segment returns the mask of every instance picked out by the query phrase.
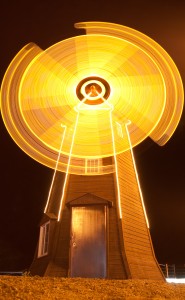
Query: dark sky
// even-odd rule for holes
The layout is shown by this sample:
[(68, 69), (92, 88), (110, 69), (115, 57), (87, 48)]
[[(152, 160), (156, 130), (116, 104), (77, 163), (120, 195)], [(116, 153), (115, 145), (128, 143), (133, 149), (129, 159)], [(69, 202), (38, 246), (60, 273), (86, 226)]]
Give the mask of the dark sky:
[[(0, 52), (0, 77), (1, 81), (10, 61), (24, 45), (30, 42), (34, 42), (44, 49), (57, 42), (66, 38), (80, 34), (73, 26), (74, 22), (87, 21), (100, 21), (111, 22), (131, 27), (148, 35), (160, 44), (171, 56), (175, 62), (181, 74), (184, 83), (185, 81), (185, 6), (182, 1), (148, 1), (144, 0), (132, 1), (116, 0), (108, 1), (76, 1), (72, 0), (66, 1), (49, 1), (45, 0), (31, 1), (12, 1), (1, 3), (0, 22), (1, 27), (0, 38), (1, 43)], [(1, 157), (0, 163), (1, 189), (0, 210), (1, 214), (0, 221), (0, 270), (21, 269), (28, 268), (33, 257), (38, 237), (38, 227), (46, 200), (53, 171), (39, 164), (21, 151), (8, 134), (1, 119), (0, 121), (1, 137), (0, 141)], [(180, 123), (171, 139), (164, 147), (160, 147), (148, 139), (140, 145), (135, 148), (135, 153), (140, 180), (151, 227), (151, 234), (156, 255), (159, 263), (185, 263), (185, 114), (183, 113)]]

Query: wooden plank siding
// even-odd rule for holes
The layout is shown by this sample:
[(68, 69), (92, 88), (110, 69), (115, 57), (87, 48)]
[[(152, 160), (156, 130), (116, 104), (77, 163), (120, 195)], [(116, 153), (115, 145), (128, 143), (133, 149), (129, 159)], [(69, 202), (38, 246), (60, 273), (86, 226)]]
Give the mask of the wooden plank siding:
[(122, 220), (122, 228), (125, 252), (127, 262), (130, 270), (131, 278), (135, 279), (133, 278), (164, 280), (162, 273), (158, 264), (155, 257), (149, 231), (147, 225), (145, 217), (140, 194), (133, 161), (131, 151), (128, 151), (121, 154), (117, 155), (117, 160), (118, 172), (120, 195), (121, 200)]
[(68, 189), (65, 202), (68, 203), (81, 196), (91, 194), (97, 197), (108, 201), (112, 203), (112, 207), (109, 208), (108, 227), (108, 245), (107, 266), (108, 264), (107, 276), (108, 278), (121, 279), (127, 279), (128, 275), (124, 264), (121, 249), (121, 245), (119, 227), (117, 213), (116, 195), (114, 179), (114, 174), (106, 174), (104, 175), (87, 176), (79, 175), (69, 175)]
[[(117, 161), (119, 184), (122, 215), (122, 219), (119, 218), (118, 205), (117, 185), (115, 173), (89, 176), (69, 174), (66, 186), (60, 222), (53, 218), (51, 223), (52, 225), (49, 238), (49, 254), (39, 259), (36, 254), (30, 270), (33, 275), (37, 274), (41, 276), (68, 276), (70, 268), (69, 262), (70, 260), (70, 246), (71, 206), (76, 205), (84, 205), (99, 204), (108, 206), (107, 231), (107, 278), (116, 279), (126, 279), (130, 278), (143, 279), (150, 279), (165, 280), (156, 260), (152, 245), (149, 231), (147, 227), (133, 162), (131, 152), (127, 152), (117, 155)], [(47, 210), (47, 214), (43, 217), (43, 223), (53, 216), (58, 216), (58, 211), (60, 204), (64, 179), (65, 174), (57, 172), (55, 178)]]
[(56, 172), (56, 174), (53, 183), (52, 188), (50, 194), (50, 198), (49, 196), (49, 192), (48, 190), (48, 195), (49, 199), (48, 200), (48, 204), (46, 212), (48, 213), (52, 213), (57, 217), (58, 217), (58, 213), (60, 205), (61, 198), (63, 189), (63, 185), (66, 174), (65, 174), (61, 172)]

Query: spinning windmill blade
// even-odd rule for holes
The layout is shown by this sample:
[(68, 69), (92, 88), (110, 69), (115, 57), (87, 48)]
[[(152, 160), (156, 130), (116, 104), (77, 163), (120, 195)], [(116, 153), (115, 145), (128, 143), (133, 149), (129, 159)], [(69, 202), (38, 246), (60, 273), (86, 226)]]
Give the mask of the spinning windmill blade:
[[(167, 53), (156, 43), (146, 36), (132, 29), (114, 24), (94, 22), (87, 23), (77, 23), (76, 27), (86, 29), (87, 35), (73, 37), (58, 43), (43, 51), (35, 45), (31, 44), (23, 48), (11, 64), (4, 78), (2, 86), (2, 112), (4, 121), (8, 130), (15, 141), (26, 153), (45, 165), (55, 168), (57, 158), (60, 150), (59, 170), (66, 171), (65, 158), (71, 155), (71, 163), (75, 157), (76, 170), (77, 174), (82, 172), (80, 168), (78, 172), (78, 159), (97, 158), (113, 156), (112, 139), (109, 126), (107, 126), (107, 117), (101, 110), (103, 103), (96, 105), (96, 110), (93, 105), (88, 105), (85, 114), (81, 112), (79, 116), (75, 140), (76, 147), (71, 150), (71, 145), (73, 137), (74, 125), (77, 115), (75, 108), (79, 103), (78, 89), (80, 82), (86, 82), (93, 78), (101, 85), (106, 83), (104, 94), (109, 87), (109, 95), (106, 100), (112, 106), (113, 125), (117, 154), (128, 150), (128, 143), (120, 139), (120, 135), (116, 134), (117, 128), (126, 122), (130, 121), (129, 132), (133, 147), (149, 136), (161, 145), (167, 141), (177, 125), (182, 112), (183, 92), (180, 76), (173, 62)], [(66, 127), (65, 142), (61, 148), (62, 131)]]

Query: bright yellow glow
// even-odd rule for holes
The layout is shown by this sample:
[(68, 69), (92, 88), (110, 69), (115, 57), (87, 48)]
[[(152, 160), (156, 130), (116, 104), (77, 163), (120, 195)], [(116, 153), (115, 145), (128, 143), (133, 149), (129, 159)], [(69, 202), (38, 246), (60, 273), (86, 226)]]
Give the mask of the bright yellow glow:
[(129, 133), (128, 128), (128, 126), (132, 123), (128, 122), (130, 123), (125, 124), (125, 126), (127, 134), (128, 142), (129, 140), (130, 149), (132, 157), (133, 164), (136, 177), (137, 183), (139, 190), (141, 200), (142, 204), (145, 217), (147, 226), (149, 229), (149, 221), (147, 216), (146, 209), (144, 203), (144, 201), (141, 188), (140, 185), (138, 174), (135, 161), (133, 151), (131, 142)]
[[(84, 84), (83, 84), (81, 88), (81, 92), (83, 95), (85, 99), (93, 100), (97, 100), (98, 98), (102, 98), (104, 96), (105, 92), (105, 88), (103, 84), (99, 81), (95, 80), (90, 80), (88, 81)], [(94, 84), (97, 83), (102, 89), (101, 93), (96, 93), (99, 95), (95, 96), (91, 96), (86, 93), (85, 88), (88, 84)]]
[(63, 129), (62, 135), (61, 144), (59, 151), (58, 156), (56, 163), (56, 166), (53, 174), (52, 181), (51, 183), (49, 192), (46, 204), (44, 211), (45, 214), (47, 211), (47, 210), (49, 203), (51, 194), (53, 187), (54, 182), (56, 174), (56, 173), (58, 170), (58, 165), (59, 161), (62, 148), (63, 144), (66, 131), (66, 126), (62, 125), (61, 126)]
[[(139, 32), (130, 28), (116, 24), (96, 22), (76, 23), (77, 28), (85, 28), (87, 34), (70, 38), (60, 42), (43, 51), (35, 45), (31, 44), (23, 48), (11, 63), (4, 77), (1, 89), (1, 104), (3, 119), (10, 134), (17, 144), (30, 156), (41, 163), (54, 169), (68, 173), (81, 174), (86, 174), (86, 159), (99, 159), (99, 174), (115, 172), (114, 165), (103, 165), (103, 158), (121, 153), (129, 149), (128, 143), (124, 138), (120, 143), (121, 129), (120, 125), (125, 120), (131, 120), (129, 131), (133, 147), (149, 136), (160, 145), (164, 145), (173, 133), (179, 121), (182, 112), (183, 102), (183, 90), (181, 78), (175, 64), (163, 48), (150, 38)], [(92, 83), (99, 86), (100, 90), (97, 96), (88, 94), (87, 85)], [(88, 79), (81, 87), (80, 93), (85, 98), (80, 101), (76, 91), (80, 82), (87, 78)], [(98, 78), (105, 80), (110, 85), (110, 94), (105, 99), (106, 87)], [(96, 105), (89, 105), (85, 100), (93, 101), (99, 98), (103, 99), (103, 103)], [(66, 128), (63, 143), (61, 148), (61, 123)], [(115, 120), (110, 126), (110, 107), (114, 108), (111, 115)], [(113, 137), (116, 150), (112, 145)], [(78, 124), (74, 122), (78, 117)], [(117, 130), (119, 134), (113, 134)], [(90, 79), (94, 77), (98, 79)]]
[(112, 139), (112, 143), (114, 156), (115, 172), (116, 181), (117, 189), (117, 194), (118, 206), (119, 216), (121, 220), (122, 218), (121, 201), (120, 194), (120, 193), (119, 176), (117, 162), (116, 152), (115, 143), (115, 137), (113, 128), (112, 111), (110, 111), (110, 121), (111, 127)]
[(157, 64), (160, 70), (163, 77), (166, 90), (166, 104), (162, 115), (158, 123), (154, 129), (150, 134), (150, 137), (160, 145), (164, 145), (169, 139), (172, 135), (177, 126), (182, 113), (184, 96), (183, 86), (181, 78), (177, 68), (173, 61), (166, 51), (157, 43), (154, 40), (140, 32), (128, 27), (117, 24), (110, 23), (104, 22), (82, 22), (74, 24), (76, 28), (85, 29), (87, 34), (101, 34), (113, 36), (122, 39), (133, 42), (140, 47), (150, 54), (150, 58), (154, 60)]
[(66, 188), (68, 177), (69, 172), (70, 168), (70, 164), (72, 152), (74, 144), (74, 143), (76, 132), (77, 127), (79, 119), (79, 113), (77, 113), (77, 115), (74, 129), (72, 141), (71, 143), (69, 157), (67, 167), (64, 183), (62, 191), (62, 194), (60, 204), (58, 216), (58, 221), (60, 221), (61, 214), (62, 210), (63, 203), (64, 201), (64, 197), (66, 193)]

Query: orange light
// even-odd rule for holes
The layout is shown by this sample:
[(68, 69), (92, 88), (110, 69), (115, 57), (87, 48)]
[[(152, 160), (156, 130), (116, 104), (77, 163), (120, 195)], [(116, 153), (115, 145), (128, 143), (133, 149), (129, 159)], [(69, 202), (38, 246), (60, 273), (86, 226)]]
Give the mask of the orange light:
[[(97, 22), (77, 23), (76, 28), (82, 28), (86, 29), (86, 35), (77, 36), (62, 41), (43, 51), (33, 43), (22, 49), (10, 65), (4, 77), (1, 89), (1, 105), (3, 118), (6, 126), (13, 139), (26, 153), (39, 162), (55, 170), (57, 161), (57, 170), (77, 174), (86, 174), (86, 159), (100, 159), (99, 174), (115, 172), (114, 165), (105, 166), (102, 159), (129, 150), (128, 142), (120, 141), (121, 129), (118, 125), (125, 120), (131, 120), (129, 132), (133, 148), (149, 136), (160, 145), (165, 144), (173, 133), (179, 121), (182, 112), (183, 102), (183, 86), (178, 70), (170, 57), (160, 45), (142, 33), (127, 27), (109, 23)], [(116, 146), (116, 151), (112, 145), (112, 132), (117, 128), (119, 132), (114, 138)], [(110, 119), (107, 114), (112, 107), (112, 116), (114, 120), (110, 129)], [(61, 123), (65, 128), (65, 135), (61, 148), (61, 138), (62, 132)], [(79, 116), (77, 126), (73, 125)], [(79, 92), (84, 100), (79, 99)], [(77, 91), (80, 83), (82, 83), (81, 88)], [(73, 138), (75, 140), (72, 148)]]

